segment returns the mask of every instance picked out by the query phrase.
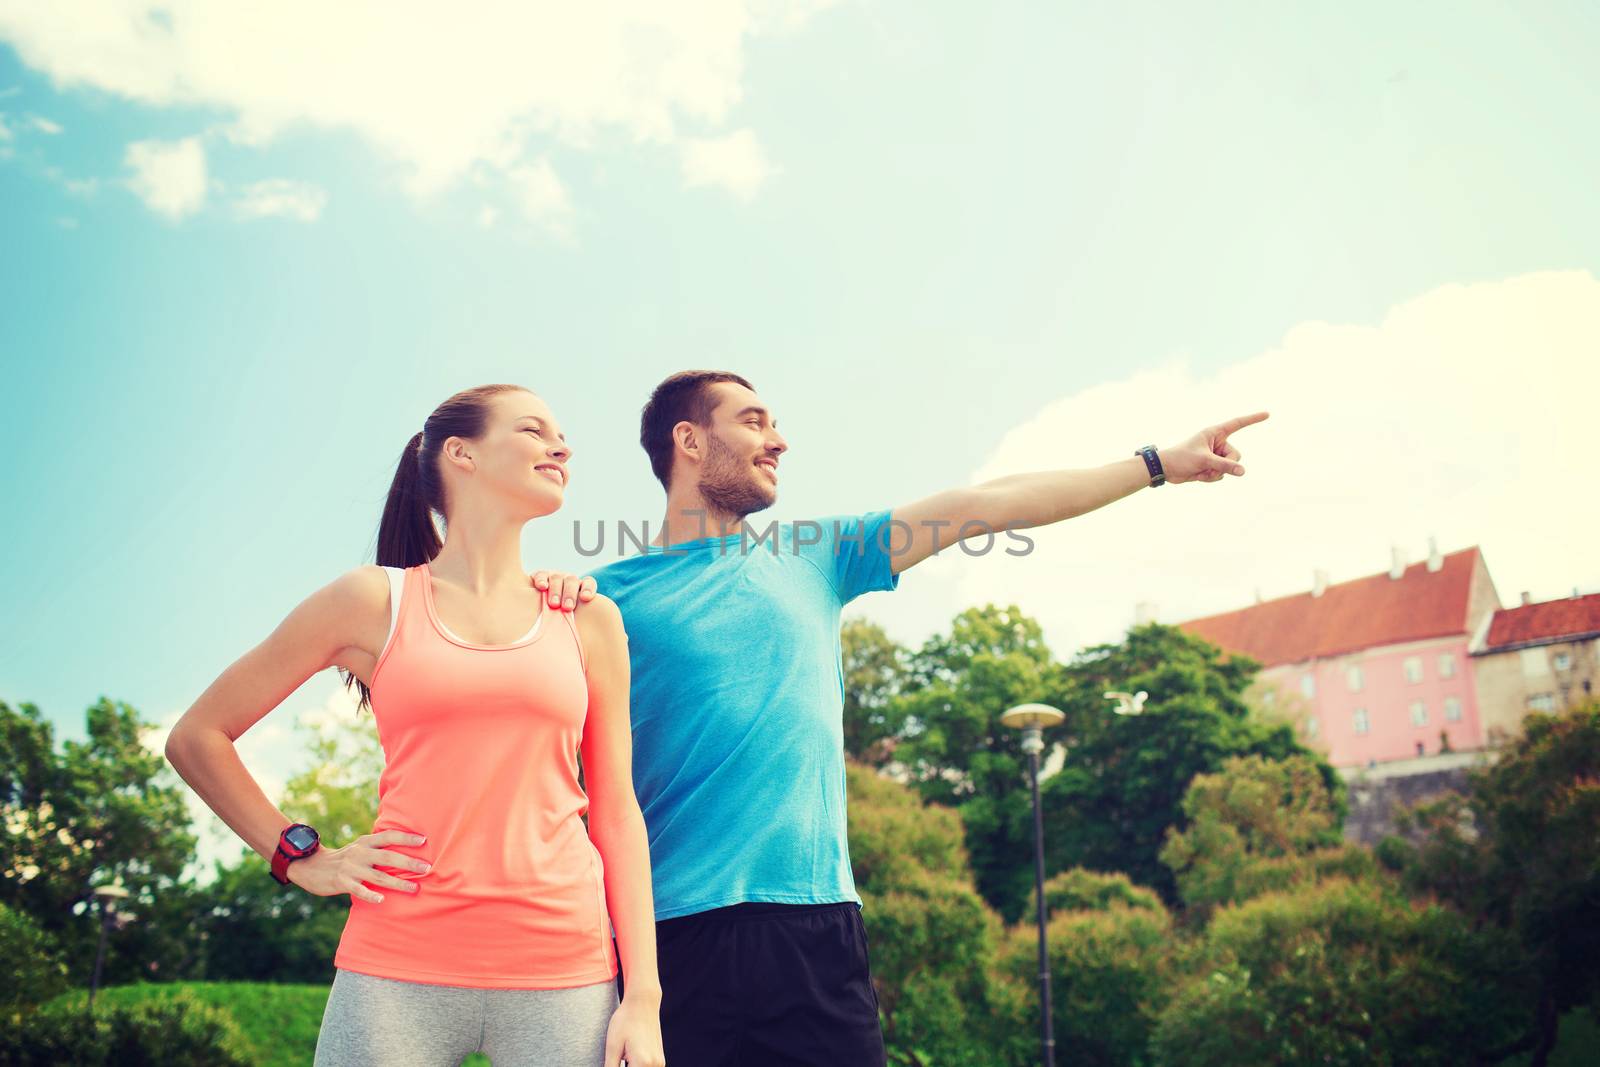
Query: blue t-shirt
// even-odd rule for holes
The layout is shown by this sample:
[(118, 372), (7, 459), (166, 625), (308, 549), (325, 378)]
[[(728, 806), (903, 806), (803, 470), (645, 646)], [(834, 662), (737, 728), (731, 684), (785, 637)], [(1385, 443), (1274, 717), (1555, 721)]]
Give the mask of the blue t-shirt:
[(643, 555), (630, 541), (626, 556), (593, 571), (600, 592), (617, 602), (630, 648), (633, 779), (649, 836), (656, 919), (662, 920), (746, 901), (793, 903), (861, 902), (854, 887), (847, 838), (840, 627), (842, 606), (863, 593), (897, 588), (889, 549), (903, 545), (886, 510), (778, 524), (776, 536), (766, 536), (771, 525), (748, 519), (749, 532), (645, 548)]

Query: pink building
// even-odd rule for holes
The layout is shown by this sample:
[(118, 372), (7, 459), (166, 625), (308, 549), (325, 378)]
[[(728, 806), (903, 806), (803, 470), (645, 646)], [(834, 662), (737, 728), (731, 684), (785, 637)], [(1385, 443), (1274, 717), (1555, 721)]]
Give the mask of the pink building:
[(1323, 750), (1335, 766), (1355, 766), (1484, 747), (1486, 739), (1470, 649), (1481, 638), (1501, 604), (1477, 546), (1442, 556), (1431, 545), (1428, 560), (1407, 566), (1397, 549), (1390, 571), (1331, 585), (1320, 570), (1311, 591), (1180, 624), (1180, 628), (1231, 652), (1246, 655), (1264, 665), (1258, 683), (1261, 704), (1296, 724), (1306, 745)]

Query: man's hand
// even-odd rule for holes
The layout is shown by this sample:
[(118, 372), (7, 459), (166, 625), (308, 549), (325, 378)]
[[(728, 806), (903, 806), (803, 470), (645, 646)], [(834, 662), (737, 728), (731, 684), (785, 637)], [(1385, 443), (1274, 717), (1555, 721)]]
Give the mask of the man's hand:
[(1167, 483), (1176, 484), (1192, 481), (1209, 482), (1219, 481), (1227, 474), (1242, 476), (1246, 471), (1239, 461), (1243, 455), (1227, 441), (1230, 435), (1241, 428), (1265, 420), (1269, 414), (1265, 411), (1236, 418), (1202, 430), (1178, 446), (1158, 451)]
[(566, 610), (573, 610), (579, 601), (586, 602), (593, 600), (596, 594), (597, 582), (590, 576), (580, 577), (562, 572), (540, 570), (531, 574), (531, 582), (535, 588), (548, 591), (548, 603), (550, 607)]

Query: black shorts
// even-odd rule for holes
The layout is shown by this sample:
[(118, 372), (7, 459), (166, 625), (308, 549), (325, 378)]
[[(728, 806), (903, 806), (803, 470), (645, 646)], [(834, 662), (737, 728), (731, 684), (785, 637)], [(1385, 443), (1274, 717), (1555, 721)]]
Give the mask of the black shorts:
[(745, 903), (657, 922), (657, 950), (663, 999), (661, 1014), (665, 1057), (670, 1067), (885, 1067), (886, 1057), (860, 905), (846, 902), (812, 905)]

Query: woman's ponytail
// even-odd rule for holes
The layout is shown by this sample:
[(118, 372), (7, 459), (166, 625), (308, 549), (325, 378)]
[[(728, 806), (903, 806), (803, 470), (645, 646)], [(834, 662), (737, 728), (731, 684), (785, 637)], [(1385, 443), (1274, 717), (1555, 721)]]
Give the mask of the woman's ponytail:
[[(375, 561), (380, 565), (407, 568), (429, 561), (437, 554), (442, 544), (432, 513), (442, 502), (431, 499), (428, 489), (438, 482), (437, 461), (438, 443), (427, 441), (425, 432), (419, 432), (412, 437), (403, 450), (393, 478), (379, 526)], [(427, 461), (427, 444), (433, 444), (431, 464)]]
[[(376, 563), (381, 566), (408, 568), (433, 560), (443, 545), (434, 515), (446, 519), (446, 501), (439, 461), (441, 446), (450, 436), (478, 440), (488, 428), (493, 398), (504, 391), (531, 391), (522, 386), (501, 384), (482, 386), (457, 393), (438, 407), (425, 421), (423, 431), (413, 435), (407, 443), (398, 462), (381, 517), (376, 546)], [(370, 708), (370, 688), (341, 667), (347, 690), (352, 684), (360, 690), (358, 710)]]

